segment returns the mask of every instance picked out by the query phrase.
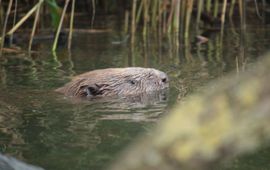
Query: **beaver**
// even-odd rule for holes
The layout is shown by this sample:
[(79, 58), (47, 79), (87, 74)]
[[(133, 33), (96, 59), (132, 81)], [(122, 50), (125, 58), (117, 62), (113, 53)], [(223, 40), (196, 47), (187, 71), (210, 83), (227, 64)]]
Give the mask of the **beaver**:
[(71, 81), (62, 87), (55, 90), (67, 96), (89, 97), (102, 96), (121, 96), (136, 95), (160, 90), (165, 89), (169, 87), (169, 80), (167, 74), (161, 71), (152, 68), (133, 67), (129, 67), (125, 68), (110, 68), (91, 71), (75, 76)]

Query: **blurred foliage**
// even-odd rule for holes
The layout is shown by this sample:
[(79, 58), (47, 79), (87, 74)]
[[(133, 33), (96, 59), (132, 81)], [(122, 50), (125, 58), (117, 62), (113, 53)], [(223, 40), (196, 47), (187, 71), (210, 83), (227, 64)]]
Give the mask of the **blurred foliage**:
[(140, 138), (113, 166), (111, 170), (162, 170), (191, 169), (195, 170), (212, 169), (220, 163), (225, 161), (229, 161), (236, 156), (243, 155), (254, 151), (265, 144), (269, 144), (270, 134), (270, 127), (269, 123), (270, 117), (270, 108), (269, 104), (270, 96), (270, 88), (266, 85), (270, 79), (269, 74), (270, 58), (266, 57), (262, 62), (257, 63), (256, 69), (239, 75), (225, 78), (209, 86), (211, 90), (207, 89), (204, 93), (191, 96), (184, 102), (180, 103), (168, 116), (161, 121), (155, 129), (147, 135)]
[(51, 19), (51, 23), (55, 30), (58, 27), (60, 19), (61, 13), (61, 8), (60, 8), (55, 0), (45, 0), (46, 4), (48, 4), (49, 10), (50, 10), (50, 14), (52, 21)]

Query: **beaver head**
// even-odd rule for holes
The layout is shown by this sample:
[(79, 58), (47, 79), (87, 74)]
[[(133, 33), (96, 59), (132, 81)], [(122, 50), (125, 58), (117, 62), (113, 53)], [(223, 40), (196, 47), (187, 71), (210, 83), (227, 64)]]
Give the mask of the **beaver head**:
[(161, 71), (151, 68), (129, 67), (125, 68), (111, 68), (92, 71), (76, 76), (72, 80), (72, 81), (60, 88), (56, 89), (56, 91), (63, 93), (68, 96), (85, 96), (89, 97), (96, 96), (111, 96), (116, 95), (120, 96), (133, 95), (155, 91), (161, 90), (169, 87), (167, 74)]

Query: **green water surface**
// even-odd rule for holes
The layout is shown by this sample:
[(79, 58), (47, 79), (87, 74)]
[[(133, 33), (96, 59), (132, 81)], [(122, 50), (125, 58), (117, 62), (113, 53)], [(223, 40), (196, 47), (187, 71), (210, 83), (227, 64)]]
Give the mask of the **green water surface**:
[[(166, 115), (174, 105), (180, 102), (192, 93), (208, 89), (207, 83), (213, 80), (220, 79), (230, 72), (234, 74), (244, 71), (259, 59), (261, 55), (268, 51), (270, 42), (269, 27), (248, 26), (245, 35), (245, 43), (241, 42), (240, 30), (227, 28), (222, 39), (219, 32), (210, 33), (208, 43), (200, 44), (196, 42), (195, 34), (191, 36), (189, 44), (179, 44), (179, 50), (173, 44), (173, 37), (165, 38), (162, 43), (156, 36), (152, 36), (145, 40), (140, 36), (136, 37), (136, 43), (132, 47), (128, 42), (114, 43), (126, 37), (117, 31), (113, 31), (101, 33), (75, 33), (71, 54), (64, 47), (60, 47), (56, 54), (50, 53), (51, 41), (42, 42), (34, 47), (37, 52), (30, 56), (26, 53), (16, 54), (5, 54), (6, 62), (1, 65), (0, 76), (1, 80), (0, 87), (0, 152), (11, 155), (26, 162), (51, 170), (67, 170), (82, 169), (99, 170), (107, 166), (109, 162), (114, 160), (116, 155), (131, 142), (142, 132), (150, 133), (151, 126), (155, 126), (159, 119)], [(67, 82), (74, 75), (96, 69), (112, 67), (128, 67), (131, 66), (152, 67), (168, 73), (170, 80), (170, 93), (162, 100), (128, 102), (108, 101), (101, 101), (97, 102), (89, 101), (74, 101), (56, 93), (53, 90)], [(270, 169), (270, 152), (269, 147), (264, 147), (257, 152), (238, 158), (233, 159), (234, 161), (224, 164), (221, 169), (240, 170)]]

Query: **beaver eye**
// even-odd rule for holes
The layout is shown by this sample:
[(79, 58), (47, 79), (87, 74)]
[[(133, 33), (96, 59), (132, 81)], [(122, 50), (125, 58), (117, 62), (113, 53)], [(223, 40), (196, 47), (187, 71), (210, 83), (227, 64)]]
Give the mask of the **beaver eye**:
[(129, 80), (128, 82), (133, 85), (137, 83), (136, 82), (135, 80)]

